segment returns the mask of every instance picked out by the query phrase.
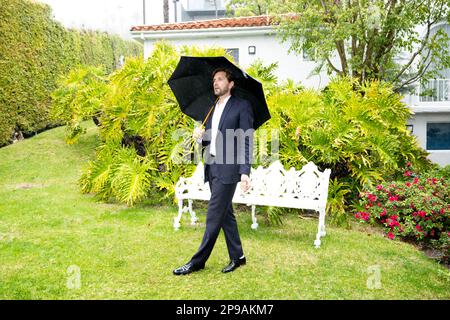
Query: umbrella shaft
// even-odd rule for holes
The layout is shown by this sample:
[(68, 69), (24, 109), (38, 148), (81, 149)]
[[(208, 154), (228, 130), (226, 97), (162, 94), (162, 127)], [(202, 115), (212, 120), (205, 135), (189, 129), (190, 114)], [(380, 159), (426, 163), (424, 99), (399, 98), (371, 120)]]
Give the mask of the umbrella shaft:
[(210, 109), (207, 115), (202, 124), (203, 128), (208, 119), (210, 115), (212, 110), (213, 110), (219, 99), (219, 98), (218, 96), (215, 102), (211, 108)]

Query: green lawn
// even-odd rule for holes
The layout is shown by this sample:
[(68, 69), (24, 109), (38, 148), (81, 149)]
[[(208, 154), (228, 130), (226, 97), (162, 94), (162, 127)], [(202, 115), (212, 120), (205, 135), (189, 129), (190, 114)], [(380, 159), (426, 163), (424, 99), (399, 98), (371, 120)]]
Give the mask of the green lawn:
[[(98, 144), (97, 129), (89, 124), (87, 132), (76, 145), (65, 145), (63, 128), (53, 129), (21, 142), (0, 149), (0, 299), (450, 299), (450, 272), (407, 243), (384, 239), (380, 234), (328, 227), (320, 249), (315, 249), (313, 245), (317, 224), (315, 219), (304, 220), (293, 216), (285, 217), (283, 226), (269, 226), (261, 223), (258, 231), (252, 231), (249, 211), (238, 212), (238, 222), (248, 264), (229, 274), (221, 274), (221, 270), (228, 262), (228, 254), (222, 233), (204, 271), (181, 277), (172, 276), (172, 269), (186, 262), (197, 249), (203, 234), (203, 226), (190, 227), (187, 217), (183, 222), (183, 229), (173, 231), (172, 223), (177, 211), (175, 206), (156, 206), (149, 203), (130, 208), (123, 205), (96, 202), (91, 195), (81, 195), (76, 184), (83, 165), (94, 156), (94, 148)], [(379, 288), (368, 285), (377, 274), (376, 269), (380, 274)], [(78, 267), (80, 271), (80, 287), (75, 280)], [(199, 218), (204, 222), (204, 209)]]

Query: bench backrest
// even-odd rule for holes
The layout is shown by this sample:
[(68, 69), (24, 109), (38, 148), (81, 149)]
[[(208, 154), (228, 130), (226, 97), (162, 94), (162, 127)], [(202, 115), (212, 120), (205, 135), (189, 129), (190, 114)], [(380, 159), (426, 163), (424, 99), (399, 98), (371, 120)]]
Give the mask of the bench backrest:
[[(306, 202), (308, 208), (313, 208), (324, 207), (327, 201), (329, 181), (331, 170), (327, 169), (321, 172), (314, 163), (309, 162), (299, 170), (292, 168), (286, 171), (278, 159), (266, 168), (260, 166), (252, 170), (250, 177), (251, 181), (251, 188), (244, 194), (239, 186), (239, 184), (232, 202), (252, 204), (283, 206), (287, 207), (300, 208), (305, 207)], [(193, 199), (209, 200), (210, 194), (209, 184), (203, 182), (203, 164), (199, 163), (192, 177), (188, 178), (181, 178), (177, 183), (175, 190), (175, 194), (178, 199), (184, 199), (188, 198)]]
[(257, 204), (299, 208), (316, 208), (325, 206), (327, 201), (330, 169), (326, 169), (324, 172), (320, 172), (315, 164), (310, 162), (303, 166), (301, 170), (295, 170), (295, 168), (285, 169), (279, 161), (275, 161), (269, 167), (265, 168), (261, 166), (252, 170), (251, 177), (251, 188), (246, 194), (242, 194), (239, 187), (237, 191), (238, 197), (246, 198), (246, 202)]

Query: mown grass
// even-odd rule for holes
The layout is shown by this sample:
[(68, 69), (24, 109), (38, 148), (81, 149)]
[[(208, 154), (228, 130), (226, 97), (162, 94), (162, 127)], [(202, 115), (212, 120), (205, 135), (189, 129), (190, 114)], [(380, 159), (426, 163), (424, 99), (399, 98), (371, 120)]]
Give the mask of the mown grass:
[[(204, 271), (181, 277), (172, 276), (172, 269), (188, 261), (199, 245), (203, 234), (203, 226), (190, 227), (187, 217), (180, 231), (173, 231), (172, 223), (178, 209), (174, 206), (144, 203), (132, 208), (123, 205), (96, 202), (93, 196), (80, 194), (77, 184), (83, 165), (94, 156), (94, 149), (98, 144), (97, 129), (89, 123), (87, 134), (75, 145), (64, 144), (64, 128), (56, 128), (16, 144), (0, 149), (0, 299), (450, 299), (450, 272), (410, 245), (397, 241), (391, 241), (378, 234), (328, 227), (320, 249), (315, 249), (313, 245), (318, 220), (286, 216), (282, 226), (272, 226), (262, 223), (256, 232), (250, 228), (251, 220), (248, 210), (237, 210), (238, 220), (245, 253), (248, 260), (247, 265), (230, 274), (223, 274), (219, 271), (229, 262), (224, 238), (221, 234)], [(378, 289), (371, 286), (378, 272), (380, 276)], [(76, 270), (80, 271), (79, 289), (76, 280)], [(204, 210), (200, 210), (200, 219), (204, 222)]]

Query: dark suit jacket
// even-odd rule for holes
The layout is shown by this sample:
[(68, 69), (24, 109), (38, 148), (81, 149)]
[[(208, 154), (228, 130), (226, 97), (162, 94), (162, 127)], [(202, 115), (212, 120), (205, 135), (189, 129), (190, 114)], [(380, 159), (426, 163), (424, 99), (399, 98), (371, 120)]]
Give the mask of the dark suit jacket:
[[(253, 149), (253, 121), (254, 119), (252, 107), (248, 101), (232, 95), (225, 106), (219, 122), (218, 131), (216, 141), (216, 157), (215, 161), (218, 165), (219, 178), (223, 184), (230, 184), (239, 182), (241, 179), (241, 174), (250, 174)], [(210, 161), (209, 152), (211, 140), (212, 113), (205, 125), (205, 134), (202, 141), (202, 145), (206, 147), (205, 154), (205, 182), (209, 181), (207, 172)]]

